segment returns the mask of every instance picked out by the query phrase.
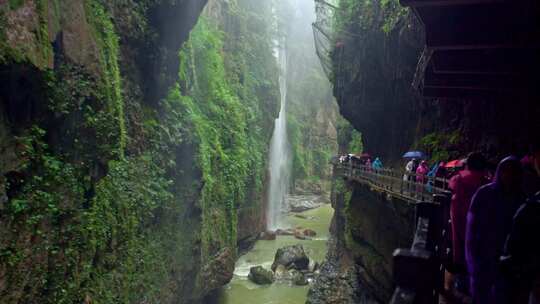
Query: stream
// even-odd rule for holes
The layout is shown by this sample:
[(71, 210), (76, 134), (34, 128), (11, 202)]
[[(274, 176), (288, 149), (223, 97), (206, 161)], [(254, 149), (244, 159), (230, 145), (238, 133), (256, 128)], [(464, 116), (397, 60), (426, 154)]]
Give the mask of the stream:
[[(255, 243), (254, 247), (237, 261), (232, 281), (222, 289), (218, 297), (217, 304), (305, 304), (309, 286), (294, 286), (289, 283), (276, 282), (270, 285), (256, 285), (247, 279), (251, 267), (262, 265), (265, 269), (270, 269), (277, 249), (289, 245), (302, 244), (309, 258), (321, 263), (324, 259), (327, 251), (327, 242), (329, 234), (329, 227), (333, 213), (333, 209), (330, 204), (325, 204), (317, 208), (298, 213), (289, 213), (283, 222), (289, 227), (299, 227), (313, 229), (318, 234), (310, 240), (300, 240), (292, 236), (277, 236), (276, 240), (260, 240)], [(298, 215), (306, 218), (301, 218), (295, 215)]]

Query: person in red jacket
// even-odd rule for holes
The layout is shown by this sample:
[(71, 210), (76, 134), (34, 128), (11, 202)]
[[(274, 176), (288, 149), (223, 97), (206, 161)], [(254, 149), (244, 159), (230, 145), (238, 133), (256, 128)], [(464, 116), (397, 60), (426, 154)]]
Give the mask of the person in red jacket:
[(466, 162), (466, 169), (461, 171), (451, 178), (449, 182), (449, 187), (452, 193), (450, 209), (450, 215), (452, 226), (452, 239), (453, 251), (452, 262), (458, 291), (466, 294), (468, 289), (467, 270), (465, 258), (465, 240), (467, 217), (472, 198), (476, 191), (482, 186), (490, 182), (485, 176), (486, 165), (487, 161), (481, 153), (475, 152), (468, 155)]

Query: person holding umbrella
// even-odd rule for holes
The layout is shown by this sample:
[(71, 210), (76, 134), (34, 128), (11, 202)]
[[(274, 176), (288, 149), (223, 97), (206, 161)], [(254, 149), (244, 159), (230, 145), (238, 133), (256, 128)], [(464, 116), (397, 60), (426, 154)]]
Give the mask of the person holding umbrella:
[(414, 175), (415, 174), (418, 167), (418, 159), (422, 159), (425, 157), (424, 156), (423, 152), (417, 151), (410, 151), (405, 153), (402, 157), (406, 159), (410, 159), (405, 168), (405, 172), (406, 172), (403, 177), (404, 182), (405, 181), (415, 181), (416, 179)]

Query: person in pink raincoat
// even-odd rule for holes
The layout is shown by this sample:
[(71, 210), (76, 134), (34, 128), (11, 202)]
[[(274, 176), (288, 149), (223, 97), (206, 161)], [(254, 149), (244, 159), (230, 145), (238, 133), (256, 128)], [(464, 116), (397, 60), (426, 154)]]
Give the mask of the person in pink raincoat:
[(459, 291), (467, 293), (468, 289), (468, 281), (465, 257), (465, 240), (467, 216), (471, 202), (473, 196), (480, 187), (490, 182), (485, 176), (485, 172), (487, 161), (481, 153), (476, 152), (469, 154), (466, 163), (466, 169), (461, 171), (453, 177), (449, 182), (449, 187), (452, 191), (452, 195), (450, 209), (450, 215), (452, 226), (453, 267), (455, 272)]
[(420, 164), (416, 170), (417, 178), (416, 180), (418, 184), (419, 183), (425, 184), (427, 182), (427, 178), (426, 176), (427, 174), (430, 170), (425, 160), (422, 160)]

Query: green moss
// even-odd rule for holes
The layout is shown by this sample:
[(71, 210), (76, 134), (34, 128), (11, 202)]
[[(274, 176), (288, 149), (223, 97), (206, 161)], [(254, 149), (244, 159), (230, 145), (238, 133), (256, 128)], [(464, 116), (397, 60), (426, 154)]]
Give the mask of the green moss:
[(343, 118), (339, 118), (337, 123), (337, 127), (338, 141), (340, 147), (343, 147), (347, 150), (342, 152), (346, 153), (361, 154), (363, 151), (363, 146), (362, 137), (361, 133), (356, 130), (348, 121)]
[(112, 22), (111, 17), (101, 4), (95, 0), (87, 0), (86, 5), (88, 13), (89, 22), (92, 26), (94, 30), (94, 36), (98, 44), (100, 52), (100, 61), (102, 73), (101, 76), (102, 94), (107, 103), (107, 111), (110, 112), (112, 117), (108, 117), (105, 119), (114, 119), (116, 124), (118, 133), (117, 150), (120, 156), (122, 156), (126, 147), (127, 137), (127, 133), (125, 124), (124, 103), (122, 95), (122, 88), (120, 70), (118, 65), (119, 55), (119, 47), (118, 43), (119, 39), (116, 33)]
[(234, 95), (226, 80), (223, 58), (221, 54), (223, 34), (205, 20), (200, 20), (192, 33), (189, 42), (182, 52), (181, 80), (193, 88), (190, 96), (181, 95), (178, 90), (172, 91), (167, 101), (171, 107), (182, 111), (183, 117), (189, 131), (185, 133), (188, 140), (196, 145), (198, 150), (196, 158), (197, 164), (202, 173), (203, 186), (199, 204), (203, 212), (202, 250), (202, 256), (207, 258), (216, 253), (217, 249), (227, 247), (234, 248), (236, 243), (237, 209), (239, 203), (245, 199), (250, 163), (254, 160), (249, 151), (246, 129), (245, 111), (237, 96)]
[(365, 30), (377, 27), (387, 34), (391, 32), (399, 22), (407, 16), (410, 11), (406, 8), (401, 6), (398, 0), (366, 0), (362, 1), (350, 0), (339, 0), (339, 12), (335, 16), (335, 28), (337, 33), (352, 32), (357, 32), (363, 29)]
[[(44, 69), (39, 76), (45, 81), (41, 92), (46, 104), (35, 126), (27, 130), (21, 128), (17, 144), (25, 162), (17, 172), (21, 177), (10, 179), (10, 200), (6, 205), (4, 227), (0, 235), (0, 268), (5, 269), (8, 294), (0, 296), (2, 303), (81, 303), (87, 301), (94, 303), (169, 303), (188, 300), (179, 297), (195, 294), (193, 279), (184, 276), (199, 273), (201, 264), (209, 262), (213, 254), (225, 247), (236, 248), (238, 208), (260, 206), (269, 128), (261, 123), (274, 120), (265, 111), (265, 105), (274, 106), (278, 90), (270, 76), (276, 71), (271, 49), (263, 46), (252, 54), (249, 43), (245, 41), (238, 57), (223, 44), (229, 39), (211, 21), (201, 20), (181, 53), (180, 83), (155, 109), (143, 104), (131, 105), (137, 100), (124, 101), (119, 66), (119, 41), (108, 10), (96, 0), (86, 0), (86, 12), (99, 52), (99, 74), (58, 55), (55, 70)], [(124, 118), (127, 113), (130, 118), (130, 133), (139, 136), (128, 143)], [(266, 36), (260, 40), (270, 44), (271, 40)], [(56, 1), (51, 7), (56, 11), (59, 7)], [(130, 154), (123, 152), (127, 144)]]
[[(169, 191), (171, 184), (150, 154), (111, 162), (108, 175), (93, 187), (83, 168), (70, 164), (60, 157), (51, 155), (48, 145), (43, 142), (44, 130), (34, 126), (28, 135), (18, 139), (26, 160), (25, 169), (35, 173), (25, 184), (17, 196), (11, 199), (5, 214), (10, 218), (1, 237), (11, 240), (0, 245), (0, 256), (9, 264), (8, 287), (31, 286), (32, 290), (20, 298), (23, 302), (42, 297), (41, 303), (77, 303), (87, 297), (98, 303), (133, 303), (142, 298), (155, 302), (168, 276), (166, 269), (172, 258), (172, 253), (157, 249), (185, 243), (177, 230), (167, 224), (177, 222), (175, 216), (182, 212)], [(163, 215), (160, 225), (156, 225), (155, 218), (165, 208), (170, 216)], [(24, 250), (28, 245), (27, 235), (32, 235), (32, 250)], [(89, 201), (86, 196), (92, 187), (96, 193)], [(32, 275), (29, 280), (26, 274), (31, 270)]]
[(459, 157), (459, 147), (462, 139), (461, 138), (459, 130), (455, 130), (448, 133), (437, 132), (431, 133), (425, 136), (421, 139), (418, 145), (419, 148), (425, 151), (431, 156), (430, 158), (435, 164), (442, 161), (446, 162)]
[[(11, 29), (7, 24), (7, 15), (10, 11), (0, 7), (0, 63), (15, 62), (28, 62), (34, 65), (38, 68), (43, 69), (47, 68), (53, 57), (53, 51), (50, 43), (48, 29), (48, 0), (38, 0), (34, 2), (37, 15), (37, 28), (32, 30), (32, 41), (23, 44), (15, 45), (9, 45), (7, 41), (7, 32)], [(9, 10), (16, 10), (22, 7), (26, 1), (10, 0), (9, 5)]]
[(38, 15), (39, 15), (39, 25), (37, 30), (35, 34), (37, 42), (37, 52), (35, 62), (39, 62), (40, 66), (44, 67), (48, 66), (53, 57), (53, 51), (51, 43), (50, 43), (48, 27), (49, 5), (49, 0), (36, 0), (35, 3)]
[(8, 2), (10, 10), (14, 10), (20, 7), (24, 4), (24, 0), (9, 0)]

